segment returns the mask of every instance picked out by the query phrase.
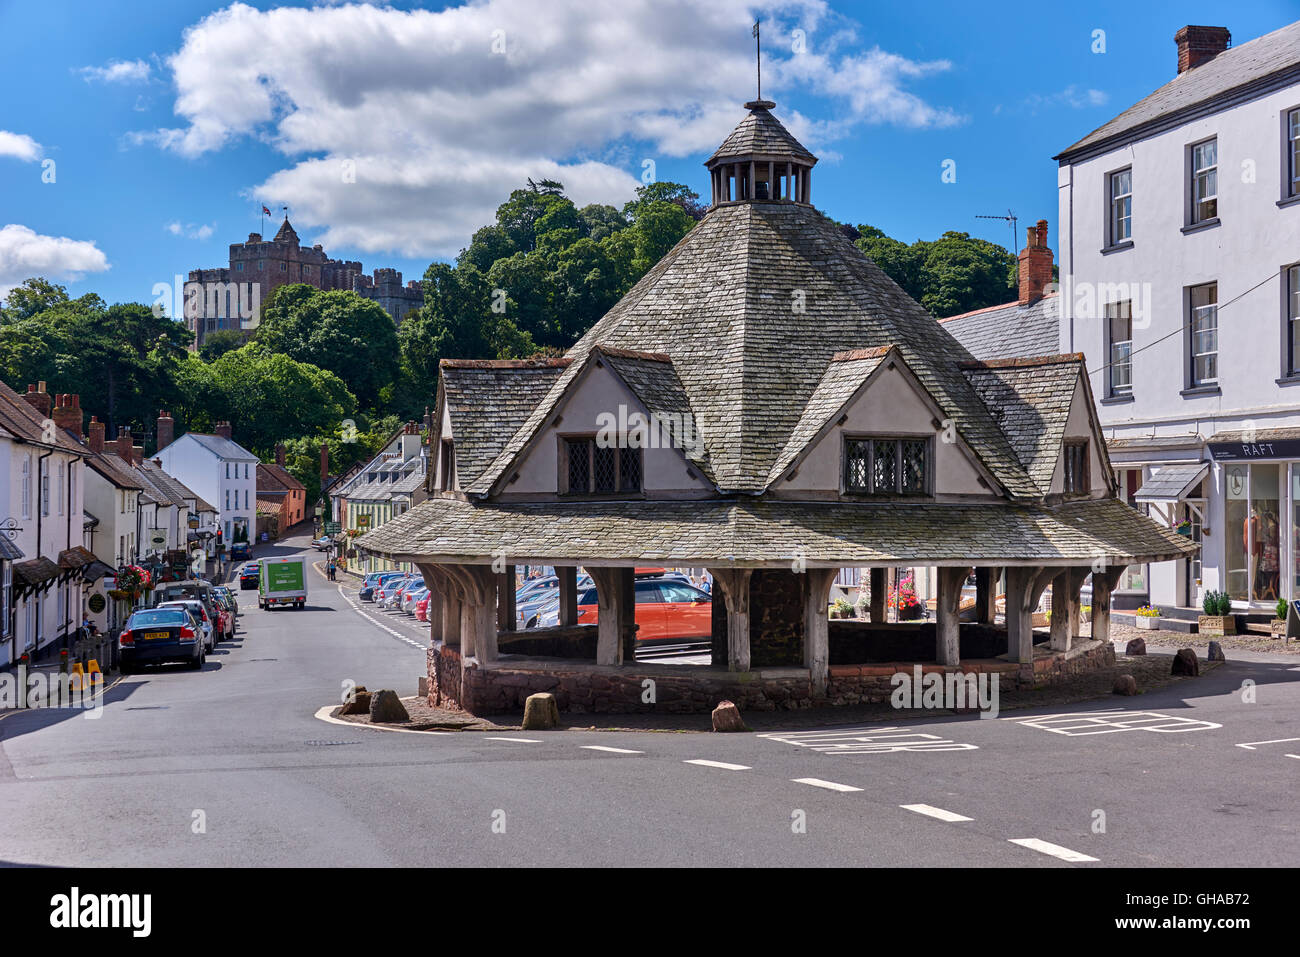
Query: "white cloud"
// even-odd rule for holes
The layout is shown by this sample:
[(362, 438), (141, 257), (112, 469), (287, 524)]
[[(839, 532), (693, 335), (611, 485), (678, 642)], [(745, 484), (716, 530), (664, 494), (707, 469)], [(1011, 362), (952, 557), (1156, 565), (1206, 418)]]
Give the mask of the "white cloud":
[(1043, 108), (1066, 107), (1077, 109), (1091, 107), (1104, 106), (1108, 100), (1108, 94), (1103, 91), (1090, 88), (1084, 89), (1073, 84), (1060, 91), (1048, 95), (1036, 94), (1026, 99), (1025, 103), (1032, 111)]
[(206, 240), (214, 233), (214, 225), (204, 224), (200, 225), (190, 224), (183, 225), (180, 221), (172, 221), (163, 225), (166, 231), (175, 236), (184, 236), (191, 239)]
[[(249, 137), (270, 143), (292, 161), (249, 192), (272, 207), (288, 202), (300, 224), (325, 224), (320, 243), (420, 255), (453, 255), (528, 176), (558, 178), (575, 201), (623, 202), (638, 184), (642, 158), (706, 156), (742, 117), (741, 104), (754, 90), (753, 6), (745, 0), (624, 0), (617, 4), (593, 4), (585, 0), (482, 0), (437, 12), (358, 5), (260, 10), (238, 3), (210, 15), (187, 30), (180, 50), (168, 59), (177, 92), (174, 108), (182, 125), (129, 135), (128, 143), (151, 144), (192, 158)], [(950, 126), (962, 118), (908, 90), (909, 85), (949, 68), (944, 61), (921, 63), (882, 51), (848, 52), (855, 33), (841, 24), (827, 26), (824, 50), (817, 48), (818, 28), (833, 17), (823, 0), (769, 0), (763, 8), (765, 96), (827, 99), (835, 120), (812, 120), (786, 102), (777, 113), (812, 150), (862, 123), (888, 123), (916, 129)], [(806, 31), (807, 53), (792, 53), (794, 27)], [(349, 183), (344, 163), (352, 162), (356, 180)]]
[(102, 272), (110, 267), (104, 254), (93, 242), (38, 234), (28, 227), (17, 224), (9, 224), (0, 229), (0, 297), (6, 296), (11, 289), (33, 276), (74, 281), (89, 272)]
[(0, 157), (7, 156), (14, 157), (24, 161), (34, 161), (40, 158), (42, 154), (42, 148), (33, 138), (27, 135), (0, 130)]
[(138, 59), (133, 61), (110, 60), (107, 64), (101, 67), (91, 66), (83, 67), (80, 71), (86, 82), (113, 83), (133, 83), (146, 81), (150, 78), (151, 66), (147, 61)]

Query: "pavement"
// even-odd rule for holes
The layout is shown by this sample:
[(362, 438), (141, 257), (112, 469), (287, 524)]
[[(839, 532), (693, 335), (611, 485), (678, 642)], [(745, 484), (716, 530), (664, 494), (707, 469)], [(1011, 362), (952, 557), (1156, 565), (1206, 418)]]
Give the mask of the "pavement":
[[(167, 667), (124, 678), (108, 691), (100, 719), (69, 711), (19, 712), (0, 720), (0, 844), (6, 863), (135, 866), (411, 866), (468, 865), (654, 866), (658, 865), (1104, 867), (1293, 865), (1300, 856), (1300, 822), (1295, 799), (1300, 763), (1300, 660), (1232, 660), (1205, 676), (1126, 699), (1018, 711), (990, 721), (971, 716), (731, 735), (612, 731), (393, 733), (320, 721), (322, 704), (339, 700), (348, 682), (411, 694), (424, 667), (424, 627), (360, 606), (316, 574), (306, 609), (265, 611), (244, 599), (237, 638), (220, 646), (201, 673)], [(310, 552), (305, 535), (273, 549)]]

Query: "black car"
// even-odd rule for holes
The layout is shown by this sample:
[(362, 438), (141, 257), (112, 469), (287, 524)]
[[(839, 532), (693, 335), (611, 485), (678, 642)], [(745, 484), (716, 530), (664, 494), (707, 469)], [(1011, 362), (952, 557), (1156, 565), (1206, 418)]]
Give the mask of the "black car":
[(260, 563), (256, 562), (249, 562), (242, 567), (239, 578), (240, 590), (256, 589), (259, 585), (260, 571)]
[(239, 561), (251, 559), (252, 555), (251, 544), (244, 542), (238, 543), (232, 545), (230, 551), (230, 561)]
[(180, 661), (186, 662), (194, 669), (202, 668), (205, 660), (205, 650), (202, 628), (183, 607), (142, 609), (131, 614), (118, 640), (121, 658), (121, 671), (127, 674), (141, 665)]

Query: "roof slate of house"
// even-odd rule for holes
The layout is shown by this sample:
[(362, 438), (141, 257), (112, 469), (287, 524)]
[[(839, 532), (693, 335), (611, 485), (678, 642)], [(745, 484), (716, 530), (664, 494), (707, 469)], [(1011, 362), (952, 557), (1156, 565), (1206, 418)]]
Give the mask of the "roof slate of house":
[(1198, 463), (1162, 465), (1145, 480), (1134, 496), (1135, 501), (1177, 501), (1190, 492), (1191, 487), (1199, 483), (1210, 467), (1210, 462), (1196, 462)]
[(802, 503), (775, 500), (489, 503), (435, 497), (416, 506), (357, 540), (360, 547), (402, 560), (474, 561), (493, 554), (582, 563), (692, 565), (719, 564), (787, 565), (796, 555), (815, 565), (851, 566), (867, 563), (959, 564), (1076, 563), (1105, 557), (1112, 562), (1159, 561), (1185, 556), (1197, 546), (1115, 499), (1098, 499), (1051, 506), (1008, 503), (970, 505)]
[(274, 463), (259, 463), (257, 467), (257, 485), (259, 494), (268, 493), (284, 493), (292, 490), (305, 491), (305, 486), (298, 480), (285, 468)]
[(940, 320), (943, 327), (967, 349), (973, 357), (979, 360), (1056, 354), (1060, 350), (1059, 295), (1052, 293), (1022, 307), (1018, 301), (953, 316)]
[(445, 361), (440, 365), (446, 405), (455, 442), (455, 469), (463, 488), (473, 484), (501, 452), (504, 446), (519, 430), (569, 364), (552, 362), (532, 364), (510, 363), (473, 363)]
[(1017, 365), (993, 363), (965, 366), (963, 371), (1008, 438), (1019, 460), (1043, 494), (1049, 493), (1060, 454), (1072, 401), (1084, 364), (1078, 356), (1058, 356), (1038, 363)]
[(1180, 115), (1224, 99), (1235, 90), (1278, 74), (1300, 71), (1300, 21), (1222, 52), (1207, 62), (1187, 70), (1064, 150), (1055, 158), (1061, 161), (1111, 140), (1122, 142), (1146, 127), (1175, 119)]
[(706, 166), (716, 161), (758, 154), (772, 154), (787, 155), (806, 163), (815, 163), (816, 159), (769, 111), (775, 104), (770, 101), (754, 101), (748, 114), (728, 136), (710, 158)]
[(217, 435), (188, 432), (175, 441), (181, 441), (188, 437), (193, 439), (204, 448), (222, 460), (255, 462), (259, 461), (257, 457), (236, 442)]
[(413, 470), (406, 476), (393, 484), (392, 491), (393, 496), (405, 495), (409, 496), (418, 490), (423, 484), (425, 477), (425, 469), (422, 464)]
[[(187, 507), (189, 500), (194, 500), (196, 511), (201, 506), (208, 505), (202, 499), (180, 480), (165, 471), (150, 459), (146, 459), (138, 467), (151, 477), (156, 485), (166, 488), (174, 501)], [(216, 511), (210, 506), (206, 506), (211, 510)]]
[(186, 508), (187, 504), (183, 496), (164, 478), (165, 474), (162, 470), (151, 463), (133, 466), (134, 472), (139, 475), (149, 495), (156, 503), (160, 504)]
[(144, 481), (134, 468), (128, 465), (114, 453), (91, 453), (87, 458), (87, 464), (100, 475), (117, 487), (126, 490), (140, 491), (145, 488)]
[(0, 427), (7, 430), (20, 440), (56, 448), (62, 451), (83, 456), (88, 454), (87, 448), (73, 440), (63, 429), (55, 428), (47, 431), (45, 418), (17, 392), (0, 381)]
[(990, 472), (1013, 494), (1033, 496), (1039, 492), (956, 365), (973, 357), (845, 237), (834, 223), (811, 207), (785, 202), (753, 202), (717, 206), (568, 352), (573, 361), (493, 462), (478, 478), (461, 485), (469, 494), (486, 495), (551, 415), (591, 349), (598, 345), (669, 355), (694, 415), (717, 485), (725, 492), (762, 493), (775, 463), (836, 352), (896, 344), (909, 367)]

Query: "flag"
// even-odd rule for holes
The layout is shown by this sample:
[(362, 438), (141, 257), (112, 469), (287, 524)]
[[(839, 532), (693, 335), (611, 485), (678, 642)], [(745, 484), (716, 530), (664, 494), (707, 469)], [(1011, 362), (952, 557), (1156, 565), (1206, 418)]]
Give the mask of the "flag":
[(752, 29), (752, 36), (756, 38), (759, 36), (759, 31), (760, 29), (758, 20), (756, 21)]
[(265, 215), (272, 215), (269, 209), (263, 205), (262, 208), (262, 213)]

